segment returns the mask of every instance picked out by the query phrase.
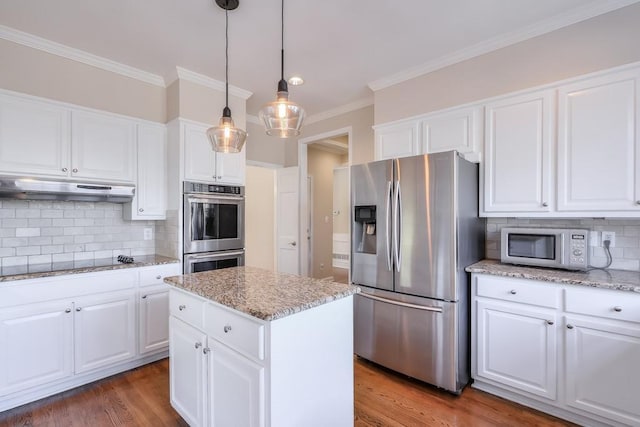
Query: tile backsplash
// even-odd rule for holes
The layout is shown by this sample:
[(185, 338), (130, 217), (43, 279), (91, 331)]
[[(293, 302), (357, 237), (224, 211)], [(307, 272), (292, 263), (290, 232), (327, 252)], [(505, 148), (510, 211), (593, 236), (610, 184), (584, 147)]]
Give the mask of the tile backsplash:
[[(640, 271), (640, 220), (630, 219), (530, 219), (508, 218), (487, 218), (486, 247), (486, 258), (500, 259), (500, 232), (503, 227), (531, 227), (535, 228), (548, 227), (558, 228), (562, 227), (587, 229), (593, 231), (608, 231), (615, 232), (615, 247), (610, 248), (613, 261), (609, 268), (636, 271)], [(600, 267), (606, 265), (607, 259), (604, 249), (600, 246), (596, 247), (590, 246), (590, 264), (595, 267)]]
[(107, 258), (112, 258), (121, 254), (133, 256), (140, 255), (150, 255), (155, 253), (155, 239), (144, 241), (144, 228), (152, 228), (153, 236), (155, 235), (155, 221), (123, 221), (122, 204), (102, 202), (34, 201), (10, 200), (1, 200), (0, 205), (0, 256), (2, 267), (31, 264), (39, 264)]

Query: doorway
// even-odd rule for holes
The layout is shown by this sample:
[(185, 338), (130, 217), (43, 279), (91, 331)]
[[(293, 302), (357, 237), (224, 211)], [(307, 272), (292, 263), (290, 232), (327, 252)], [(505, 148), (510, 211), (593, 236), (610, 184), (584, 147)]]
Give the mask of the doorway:
[(306, 236), (307, 242), (300, 247), (302, 274), (311, 277), (348, 283), (349, 277), (350, 230), (349, 183), (349, 166), (351, 162), (351, 151), (349, 145), (351, 138), (351, 127), (309, 137), (299, 140), (298, 150), (301, 181), (309, 184), (301, 186), (301, 225), (300, 234), (302, 238)]

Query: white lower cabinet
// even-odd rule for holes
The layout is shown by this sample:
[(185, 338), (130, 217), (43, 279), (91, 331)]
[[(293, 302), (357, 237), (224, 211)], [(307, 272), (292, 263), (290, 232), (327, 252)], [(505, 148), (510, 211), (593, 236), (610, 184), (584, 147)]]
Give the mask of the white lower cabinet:
[(169, 293), (168, 286), (163, 285), (140, 290), (139, 309), (139, 353), (144, 354), (166, 349), (169, 343)]
[[(640, 401), (636, 387), (640, 382), (640, 295), (633, 292), (601, 289), (479, 274), (472, 274), (472, 368), (473, 386), (583, 425), (606, 426), (640, 426)], [(562, 297), (554, 301), (554, 294)]]

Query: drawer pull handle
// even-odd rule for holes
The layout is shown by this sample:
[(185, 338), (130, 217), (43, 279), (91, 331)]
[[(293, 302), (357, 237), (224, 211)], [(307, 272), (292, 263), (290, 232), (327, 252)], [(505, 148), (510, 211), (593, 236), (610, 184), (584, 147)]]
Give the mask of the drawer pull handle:
[(616, 306), (612, 309), (616, 312), (620, 312), (622, 311), (622, 307), (618, 306)]
[(548, 320), (545, 322), (549, 325), (554, 325), (554, 321), (550, 320)]
[(196, 342), (195, 345), (195, 349), (197, 349), (201, 347), (202, 345), (202, 343), (198, 342)]
[(159, 280), (163, 277), (161, 275), (157, 275), (156, 278), (158, 280)]
[(209, 353), (210, 352), (210, 348), (203, 348), (203, 352), (205, 355)]
[(573, 325), (569, 324), (567, 324), (567, 328), (569, 329), (573, 329), (575, 327)]
[(182, 311), (186, 309), (186, 306), (185, 305), (181, 305), (178, 307), (179, 311)]
[(232, 330), (232, 327), (229, 325), (225, 325), (223, 329), (225, 333), (227, 333)]
[(516, 293), (516, 290), (510, 290), (510, 292), (509, 293), (513, 295), (516, 295), (517, 291)]

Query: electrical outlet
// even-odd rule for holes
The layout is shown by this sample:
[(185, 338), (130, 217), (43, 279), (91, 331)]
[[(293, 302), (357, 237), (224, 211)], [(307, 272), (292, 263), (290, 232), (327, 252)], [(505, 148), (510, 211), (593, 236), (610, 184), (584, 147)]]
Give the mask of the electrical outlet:
[(604, 241), (609, 240), (610, 244), (609, 246), (611, 247), (615, 247), (615, 232), (603, 231), (602, 232), (602, 237), (603, 247), (604, 245)]
[(144, 228), (143, 232), (143, 236), (144, 240), (152, 240), (153, 238), (153, 229), (151, 228)]
[(600, 232), (598, 231), (592, 231), (589, 233), (590, 239), (589, 245), (593, 247), (596, 247), (601, 246), (600, 241)]

